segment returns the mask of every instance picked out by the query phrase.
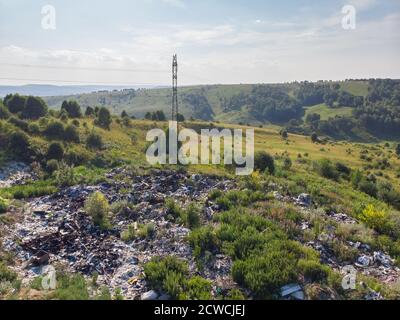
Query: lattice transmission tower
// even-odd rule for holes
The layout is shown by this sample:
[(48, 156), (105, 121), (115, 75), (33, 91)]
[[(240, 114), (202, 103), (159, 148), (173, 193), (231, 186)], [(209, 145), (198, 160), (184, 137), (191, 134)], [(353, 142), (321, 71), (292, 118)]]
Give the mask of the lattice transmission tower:
[(173, 55), (172, 70), (172, 86), (173, 90), (172, 99), (172, 121), (178, 121), (178, 69), (177, 54)]

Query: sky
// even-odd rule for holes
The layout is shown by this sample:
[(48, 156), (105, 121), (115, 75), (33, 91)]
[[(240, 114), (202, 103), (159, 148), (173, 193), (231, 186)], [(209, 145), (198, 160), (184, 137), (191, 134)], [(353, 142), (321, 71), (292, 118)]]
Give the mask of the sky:
[[(172, 54), (178, 53), (179, 85), (206, 84), (263, 83), (289, 82), (293, 81), (342, 80), (350, 78), (400, 78), (400, 0), (174, 0), (68, 0), (0, 0), (0, 85), (33, 84), (170, 85)], [(354, 6), (356, 22), (355, 29), (343, 28), (342, 21), (345, 16), (342, 12), (342, 7)], [(41, 12), (50, 5), (56, 14), (49, 18), (48, 11)]]

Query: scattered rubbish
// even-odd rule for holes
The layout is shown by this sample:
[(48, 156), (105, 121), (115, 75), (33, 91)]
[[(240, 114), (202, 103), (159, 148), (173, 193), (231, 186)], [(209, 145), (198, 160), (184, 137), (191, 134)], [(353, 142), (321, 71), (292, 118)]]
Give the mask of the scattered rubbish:
[(304, 300), (304, 293), (301, 288), (300, 285), (296, 284), (290, 284), (283, 286), (281, 289), (281, 297), (283, 297), (284, 298), (289, 296), (295, 299), (300, 300)]
[(310, 195), (308, 194), (303, 193), (299, 195), (295, 201), (295, 203), (301, 206), (308, 207), (310, 207), (312, 204), (312, 199)]
[(356, 263), (354, 264), (359, 267), (364, 268), (368, 267), (371, 263), (372, 262), (372, 258), (365, 255), (363, 255), (358, 258)]
[(141, 300), (155, 300), (159, 297), (158, 293), (153, 290), (149, 290), (151, 291), (146, 292), (141, 295)]

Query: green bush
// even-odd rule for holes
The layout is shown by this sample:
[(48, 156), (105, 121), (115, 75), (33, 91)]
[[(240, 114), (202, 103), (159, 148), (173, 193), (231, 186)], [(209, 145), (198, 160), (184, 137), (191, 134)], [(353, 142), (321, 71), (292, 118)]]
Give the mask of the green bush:
[(103, 194), (99, 192), (94, 192), (96, 193), (91, 194), (85, 202), (85, 210), (93, 219), (94, 224), (98, 226), (102, 229), (106, 229), (110, 228), (110, 223), (108, 219), (109, 208), (109, 204), (107, 199)]
[(148, 223), (140, 228), (138, 232), (138, 236), (142, 238), (150, 238), (154, 236), (155, 234), (155, 224), (153, 223)]
[(0, 119), (7, 119), (11, 116), (9, 111), (8, 110), (4, 105), (0, 104)]
[(319, 261), (300, 259), (298, 262), (298, 266), (301, 273), (309, 280), (313, 282), (322, 282), (326, 280), (329, 274), (329, 268), (326, 266), (322, 265)]
[(10, 117), (8, 121), (15, 126), (26, 132), (30, 131), (29, 130), (29, 124), (28, 122), (15, 117)]
[(66, 187), (74, 185), (76, 183), (76, 179), (74, 171), (72, 167), (68, 166), (65, 162), (61, 162), (60, 164), (59, 162), (58, 169), (53, 173), (56, 182), (59, 187)]
[(89, 294), (86, 281), (82, 275), (78, 274), (70, 275), (57, 273), (57, 285), (56, 289), (52, 295), (55, 299), (62, 300), (89, 300)]
[(1, 262), (0, 263), (0, 283), (4, 281), (12, 282), (16, 280), (17, 278), (17, 274)]
[(220, 243), (215, 232), (212, 227), (206, 226), (192, 231), (189, 236), (189, 240), (190, 244), (194, 249), (194, 253), (195, 257), (199, 258), (207, 251), (213, 253), (217, 253), (220, 247)]
[(38, 124), (36, 123), (29, 123), (28, 128), (28, 132), (33, 135), (37, 135), (40, 134), (40, 128)]
[(80, 143), (80, 139), (78, 130), (77, 130), (76, 126), (72, 125), (69, 125), (65, 127), (64, 140), (69, 142)]
[(232, 269), (232, 274), (234, 281), (250, 289), (255, 294), (256, 298), (265, 299), (270, 299), (274, 293), (278, 291), (280, 287), (296, 280), (297, 275), (296, 262), (292, 254), (283, 250), (265, 250), (264, 254), (251, 256), (245, 260), (238, 260), (234, 262)]
[(6, 200), (5, 200), (0, 197), (0, 214), (7, 212), (8, 208), (8, 204), (7, 204)]
[(194, 229), (200, 226), (200, 217), (199, 208), (194, 204), (190, 204), (186, 210), (185, 215), (186, 220), (186, 224), (190, 229)]
[[(156, 290), (161, 291), (166, 290), (165, 286), (165, 282), (168, 274), (174, 273), (176, 275), (184, 275), (183, 279), (179, 278), (177, 279), (180, 283), (188, 274), (188, 268), (187, 264), (183, 261), (175, 257), (171, 256), (166, 256), (168, 257), (162, 258), (158, 257), (154, 258), (149, 262), (145, 264), (144, 269), (146, 280), (150, 286)], [(174, 291), (173, 287), (168, 288)], [(168, 294), (172, 293), (167, 291)]]
[(10, 151), (14, 153), (14, 154), (23, 158), (27, 158), (29, 156), (30, 152), (30, 143), (28, 135), (21, 131), (16, 131), (12, 132), (9, 138), (9, 147)]
[(59, 164), (57, 160), (53, 159), (52, 160), (48, 160), (46, 163), (46, 171), (51, 174), (55, 172), (59, 168)]
[(337, 181), (339, 177), (339, 172), (337, 171), (335, 166), (332, 164), (330, 160), (326, 159), (323, 159), (316, 161), (313, 163), (314, 169), (319, 175), (325, 178)]
[(65, 129), (63, 123), (57, 120), (54, 120), (47, 124), (47, 125), (45, 129), (44, 130), (44, 134), (49, 138), (54, 139), (58, 139), (62, 140), (64, 139)]
[(274, 158), (270, 155), (264, 151), (260, 151), (255, 153), (254, 158), (254, 166), (255, 170), (257, 170), (263, 172), (267, 170), (270, 174), (274, 174), (275, 170), (275, 167)]
[(99, 149), (103, 148), (103, 141), (101, 136), (100, 135), (93, 132), (88, 135), (86, 140), (86, 144), (89, 149)]
[(101, 127), (105, 129), (109, 129), (112, 122), (111, 114), (109, 110), (107, 108), (103, 107), (101, 107), (98, 112), (97, 119), (96, 117), (95, 123), (96, 125)]
[(187, 289), (188, 287), (187, 294), (188, 294), (190, 299), (197, 300), (211, 300), (212, 298), (211, 291), (212, 287), (212, 283), (210, 281), (198, 276), (195, 276), (190, 279), (187, 284)]
[(49, 145), (48, 150), (46, 156), (47, 159), (49, 160), (53, 159), (58, 160), (62, 160), (62, 159), (64, 155), (64, 149), (62, 145), (58, 142), (54, 142)]

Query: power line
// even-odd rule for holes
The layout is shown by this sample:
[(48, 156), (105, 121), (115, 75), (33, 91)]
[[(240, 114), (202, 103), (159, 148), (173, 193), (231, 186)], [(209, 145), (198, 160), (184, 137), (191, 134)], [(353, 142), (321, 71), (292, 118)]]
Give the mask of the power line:
[(123, 68), (125, 69), (119, 68), (108, 68), (86, 67), (70, 67), (66, 66), (46, 65), (42, 65), (22, 64), (0, 63), (0, 65), (5, 66), (19, 67), (26, 68), (50, 69), (60, 70), (59, 69), (65, 70), (69, 70), (98, 71), (102, 71), (107, 72), (111, 71), (122, 72), (133, 72), (158, 73), (166, 73), (170, 71), (159, 69), (161, 70), (151, 69), (141, 69)]
[(12, 78), (0, 77), (0, 80), (13, 81), (27, 81), (40, 82), (67, 83), (88, 84), (108, 85), (123, 86), (138, 86), (142, 85), (147, 86), (164, 86), (152, 83), (138, 83), (108, 82), (85, 81), (69, 80), (44, 79), (20, 78)]

